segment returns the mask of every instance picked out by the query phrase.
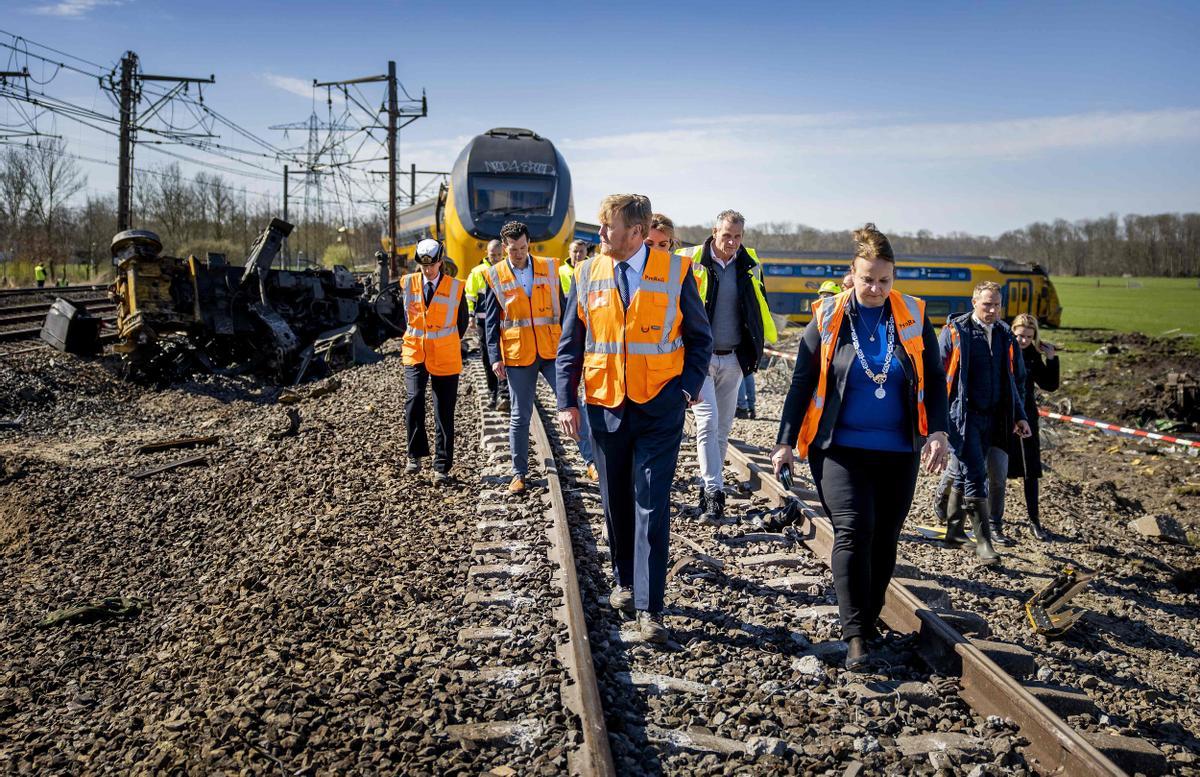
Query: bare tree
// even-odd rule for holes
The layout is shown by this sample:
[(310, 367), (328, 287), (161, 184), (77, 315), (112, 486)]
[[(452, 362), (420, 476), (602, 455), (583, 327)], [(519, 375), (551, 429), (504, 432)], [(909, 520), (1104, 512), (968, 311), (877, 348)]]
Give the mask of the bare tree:
[(63, 241), (55, 239), (68, 214), (66, 203), (84, 188), (87, 180), (73, 157), (67, 155), (65, 142), (60, 138), (43, 138), (29, 148), (30, 175), (29, 194), (29, 211), (40, 229), (42, 241), (41, 248), (53, 274), (55, 259), (66, 258), (62, 249)]

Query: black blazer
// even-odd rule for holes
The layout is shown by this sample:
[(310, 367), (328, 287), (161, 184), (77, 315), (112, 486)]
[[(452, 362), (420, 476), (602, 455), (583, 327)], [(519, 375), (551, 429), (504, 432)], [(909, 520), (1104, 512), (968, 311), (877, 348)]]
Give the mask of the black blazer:
[[(792, 382), (783, 409), (777, 443), (795, 446), (805, 414), (818, 385), (820, 372), (820, 335), (815, 318), (808, 325), (800, 342)], [(858, 306), (853, 296), (847, 306), (830, 367), (832, 383), (828, 388), (817, 433), (810, 447), (825, 449), (831, 445), (850, 369), (860, 369), (850, 333), (851, 317), (858, 316)], [(929, 433), (945, 432), (948, 426), (945, 375), (941, 362), (937, 336), (927, 316), (922, 329), (926, 413)], [(914, 451), (919, 451), (925, 442), (918, 428), (915, 368), (906, 350), (897, 342), (894, 360), (904, 371), (907, 389), (907, 417), (912, 430)], [(891, 315), (889, 301), (884, 304), (889, 306), (887, 315)]]

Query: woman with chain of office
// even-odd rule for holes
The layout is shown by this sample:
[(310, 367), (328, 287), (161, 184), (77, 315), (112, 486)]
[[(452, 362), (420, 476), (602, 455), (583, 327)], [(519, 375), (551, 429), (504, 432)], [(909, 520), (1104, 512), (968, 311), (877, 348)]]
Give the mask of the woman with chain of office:
[(947, 396), (936, 334), (925, 313), (924, 301), (895, 291), (895, 257), (887, 238), (870, 223), (854, 233), (856, 248), (850, 267), (853, 287), (814, 304), (813, 317), (803, 335), (772, 458), (777, 474), (793, 464), (793, 448), (808, 458), (817, 492), (836, 533), (831, 561), (849, 670), (861, 669), (870, 662), (869, 649), (879, 636), (876, 624), (894, 568), (900, 530), (912, 501), (920, 464), (933, 473), (945, 468), (947, 456)]

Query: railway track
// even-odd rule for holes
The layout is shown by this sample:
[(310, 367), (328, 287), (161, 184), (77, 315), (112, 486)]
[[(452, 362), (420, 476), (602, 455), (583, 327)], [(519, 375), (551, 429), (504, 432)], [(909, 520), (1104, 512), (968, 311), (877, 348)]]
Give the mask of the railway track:
[[(991, 763), (991, 739), (1023, 743), (1017, 762), (997, 764), (1017, 772), (1119, 775), (1129, 772), (1162, 773), (1166, 767), (1161, 754), (1142, 740), (1077, 731), (1062, 718), (1083, 695), (1074, 689), (1029, 682), (1034, 659), (1017, 646), (989, 641), (987, 623), (975, 614), (947, 611), (945, 594), (913, 569), (897, 570), (882, 618), (892, 630), (880, 653), (893, 663), (879, 675), (854, 676), (839, 670), (844, 647), (836, 638), (837, 614), (827, 566), (833, 533), (810, 488), (789, 493), (771, 476), (766, 451), (734, 443), (729, 451), (730, 466), (742, 488), (730, 498), (728, 513), (750, 523), (789, 499), (799, 499), (804, 521), (780, 534), (756, 530), (732, 517), (721, 527), (705, 527), (696, 520), (691, 482), (677, 479), (674, 489), (673, 564), (668, 582), (668, 620), (674, 638), (665, 648), (646, 645), (606, 603), (609, 587), (602, 513), (596, 486), (578, 476), (583, 464), (535, 414), (531, 428), (532, 452), (543, 478), (530, 498), (552, 540), (548, 548), (563, 604), (559, 618), (569, 639), (557, 653), (570, 679), (563, 702), (579, 718), (569, 768), (573, 774), (695, 773), (733, 762), (765, 770), (822, 771), (851, 758), (881, 767), (906, 758), (905, 768)], [(524, 531), (523, 521), (513, 528), (500, 489), (506, 479), (507, 419), (485, 414), (482, 443), (491, 457), (490, 476), (497, 487), (481, 495), (480, 526), (503, 533)], [(507, 558), (523, 540), (508, 535), (476, 547), (478, 552)], [(476, 721), (476, 729), (520, 741), (519, 729)], [(690, 475), (697, 468), (685, 442), (678, 472)], [(510, 590), (488, 594), (502, 600), (521, 596)], [(547, 390), (538, 403), (553, 408)]]

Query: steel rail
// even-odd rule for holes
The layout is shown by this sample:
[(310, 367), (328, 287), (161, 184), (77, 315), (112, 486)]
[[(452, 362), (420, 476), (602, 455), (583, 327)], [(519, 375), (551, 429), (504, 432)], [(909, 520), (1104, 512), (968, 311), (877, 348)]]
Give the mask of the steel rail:
[[(0, 315), (0, 326), (8, 326), (29, 323), (35, 323), (43, 321), (49, 311), (49, 307), (43, 305), (41, 310), (36, 312), (23, 313), (15, 315)], [(116, 304), (94, 305), (88, 311), (93, 313), (104, 312), (110, 312), (116, 309)], [(5, 313), (4, 309), (0, 308), (0, 314)]]
[(107, 285), (78, 285), (76, 286), (54, 287), (23, 287), (8, 289), (0, 289), (0, 297), (24, 295), (56, 295), (78, 293), (89, 291), (101, 291), (107, 289)]
[[(0, 315), (40, 312), (48, 311), (53, 302), (38, 302), (38, 303), (14, 305), (0, 305)], [(76, 305), (115, 305), (115, 303), (107, 297), (89, 297), (82, 299), (72, 299), (68, 301)]]
[[(960, 696), (981, 715), (998, 715), (1012, 719), (1030, 742), (1029, 750), (1040, 773), (1117, 777), (1126, 773), (1028, 691), (1022, 684), (1006, 672), (903, 585), (893, 580), (888, 587), (882, 618), (894, 631), (918, 633), (923, 648), (922, 657), (936, 671), (950, 671), (959, 675), (961, 684)], [(749, 482), (751, 488), (780, 507), (795, 496), (775, 478), (772, 470), (753, 461), (752, 454), (764, 455), (765, 451), (732, 439), (727, 453), (732, 467)], [(834, 538), (833, 529), (822, 510), (804, 502), (816, 498), (815, 492), (796, 489), (802, 497), (801, 510), (806, 522), (800, 527), (801, 540), (825, 562), (829, 564)]]
[[(0, 331), (0, 342), (4, 342), (35, 339), (39, 338), (43, 327)], [(104, 316), (99, 318), (101, 322), (110, 324), (116, 321), (116, 316)], [(104, 340), (104, 335), (102, 334), (100, 339)]]
[(541, 416), (542, 408), (540, 402), (531, 417), (530, 434), (535, 451), (546, 474), (551, 502), (553, 523), (550, 533), (556, 562), (560, 566), (564, 597), (563, 614), (567, 627), (569, 640), (564, 658), (568, 671), (574, 680), (574, 685), (562, 688), (564, 696), (581, 720), (583, 743), (569, 767), (571, 772), (586, 777), (615, 777), (616, 773), (606, 726), (603, 705), (596, 677), (582, 596), (580, 590), (567, 510), (552, 445)]

